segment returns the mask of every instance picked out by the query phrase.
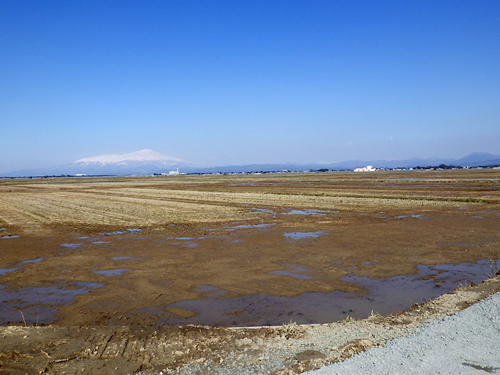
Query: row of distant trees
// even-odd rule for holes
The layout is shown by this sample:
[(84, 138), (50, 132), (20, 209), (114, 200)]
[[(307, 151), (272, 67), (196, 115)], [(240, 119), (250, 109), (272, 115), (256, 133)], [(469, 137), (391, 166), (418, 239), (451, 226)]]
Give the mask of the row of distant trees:
[[(440, 164), (439, 166), (432, 166), (422, 167), (418, 166), (412, 169), (432, 169), (430, 168), (437, 169), (465, 169), (470, 167), (467, 167), (451, 165)], [(480, 168), (492, 168), (499, 167), (500, 165), (485, 165), (483, 166), (478, 166), (473, 168), (475, 168), (479, 167)]]

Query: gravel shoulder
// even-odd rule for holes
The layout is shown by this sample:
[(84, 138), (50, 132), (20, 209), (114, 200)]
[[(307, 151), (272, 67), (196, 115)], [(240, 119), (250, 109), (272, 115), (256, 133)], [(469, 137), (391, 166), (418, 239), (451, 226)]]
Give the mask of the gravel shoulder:
[(417, 334), (389, 342), (385, 347), (375, 348), (340, 363), (330, 365), (318, 370), (306, 372), (310, 375), (359, 374), (457, 374), (500, 373), (500, 293), (495, 294), (464, 310), (423, 327)]

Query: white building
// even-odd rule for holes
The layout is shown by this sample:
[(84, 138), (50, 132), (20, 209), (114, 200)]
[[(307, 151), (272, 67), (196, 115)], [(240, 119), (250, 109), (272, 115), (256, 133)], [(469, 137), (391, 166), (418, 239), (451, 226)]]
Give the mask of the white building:
[(355, 167), (354, 172), (370, 172), (377, 171), (375, 170), (377, 169), (372, 166), (365, 166), (367, 167), (356, 168)]

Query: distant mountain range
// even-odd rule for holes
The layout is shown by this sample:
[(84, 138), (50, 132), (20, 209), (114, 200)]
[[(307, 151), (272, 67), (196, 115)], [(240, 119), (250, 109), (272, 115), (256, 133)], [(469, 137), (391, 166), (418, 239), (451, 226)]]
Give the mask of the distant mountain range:
[(298, 171), (323, 169), (336, 170), (352, 170), (359, 167), (370, 165), (376, 168), (413, 168), (417, 167), (438, 166), (442, 164), (465, 167), (469, 166), (473, 167), (477, 166), (500, 165), (500, 155), (495, 155), (487, 153), (473, 153), (460, 159), (446, 158), (417, 158), (397, 160), (352, 160), (334, 163), (330, 163), (320, 164), (316, 163), (306, 164), (296, 164), (292, 163), (282, 164), (257, 164), (237, 166), (227, 166), (204, 168), (204, 172), (237, 172), (260, 171), (274, 171), (287, 170)]
[(190, 162), (168, 156), (162, 154), (148, 149), (145, 149), (140, 151), (118, 155), (104, 155), (80, 159), (70, 164), (49, 168), (23, 170), (0, 174), (7, 177), (35, 176), (58, 175), (75, 175), (79, 174), (92, 175), (141, 175), (155, 173), (167, 173), (178, 168), (183, 171), (203, 168), (204, 165)]
[(500, 165), (500, 155), (494, 155), (486, 153), (473, 153), (460, 159), (428, 158), (421, 159), (417, 158), (402, 160), (353, 160), (335, 163), (323, 164), (312, 163), (308, 164), (256, 164), (248, 165), (211, 167), (164, 155), (148, 149), (120, 155), (104, 155), (81, 159), (69, 164), (51, 168), (23, 170), (6, 173), (0, 173), (0, 176), (9, 177), (36, 176), (85, 174), (86, 175), (140, 175), (156, 173), (167, 173), (178, 168), (181, 173), (213, 173), (271, 171), (289, 170), (300, 171), (313, 169), (348, 170), (369, 165), (379, 168), (408, 168), (432, 166), (437, 166), (443, 164), (457, 166), (477, 166)]
[(70, 174), (105, 175), (115, 175), (144, 174), (168, 172), (176, 168), (183, 169), (203, 168), (203, 165), (189, 162), (181, 159), (171, 157), (148, 149), (144, 149), (133, 153), (118, 155), (104, 155), (77, 160), (73, 163), (59, 168), (73, 172)]

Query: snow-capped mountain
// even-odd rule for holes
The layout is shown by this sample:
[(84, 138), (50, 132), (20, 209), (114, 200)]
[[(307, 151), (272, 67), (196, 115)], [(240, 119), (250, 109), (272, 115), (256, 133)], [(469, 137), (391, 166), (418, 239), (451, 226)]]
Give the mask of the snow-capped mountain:
[(102, 165), (119, 164), (123, 165), (132, 162), (159, 162), (167, 166), (179, 164), (193, 164), (183, 160), (167, 156), (149, 149), (146, 149), (134, 152), (127, 154), (122, 154), (104, 155), (80, 159), (74, 162), (74, 164), (78, 164), (83, 166), (92, 165)]
[(16, 177), (25, 176), (66, 175), (84, 174), (89, 175), (140, 175), (156, 173), (166, 173), (179, 168), (179, 172), (242, 172), (267, 170), (271, 171), (284, 170), (301, 170), (327, 168), (333, 170), (347, 170), (370, 165), (377, 168), (416, 167), (437, 166), (441, 164), (460, 166), (477, 166), (500, 165), (500, 155), (494, 155), (486, 153), (473, 153), (460, 159), (442, 158), (417, 158), (401, 160), (373, 160), (369, 161), (355, 160), (326, 164), (292, 164), (261, 164), (211, 167), (167, 156), (145, 148), (145, 150), (119, 155), (104, 155), (80, 159), (73, 163), (57, 167), (39, 169), (21, 170), (5, 173), (0, 173), (0, 176)]
[(140, 151), (124, 154), (104, 155), (80, 159), (71, 164), (63, 167), (69, 171), (64, 173), (79, 174), (114, 174), (120, 175), (131, 174), (165, 173), (177, 168), (186, 171), (196, 168), (203, 167), (202, 165), (165, 155), (148, 149), (145, 149)]
[(206, 167), (204, 165), (194, 163), (162, 154), (148, 149), (126, 154), (104, 155), (80, 159), (70, 164), (49, 168), (14, 171), (4, 175), (13, 177), (22, 176), (65, 175), (74, 175), (78, 174), (95, 175), (140, 175), (158, 173), (167, 173), (178, 168), (180, 173), (187, 172)]

